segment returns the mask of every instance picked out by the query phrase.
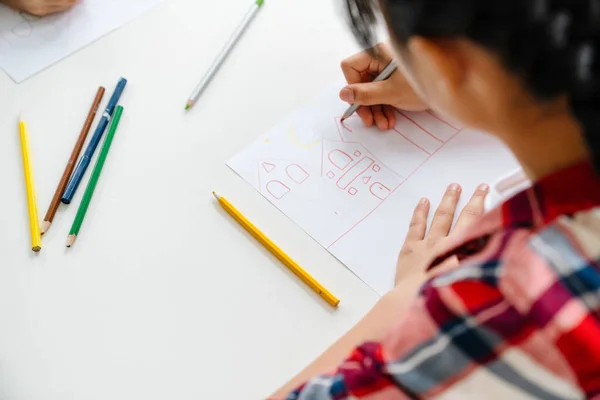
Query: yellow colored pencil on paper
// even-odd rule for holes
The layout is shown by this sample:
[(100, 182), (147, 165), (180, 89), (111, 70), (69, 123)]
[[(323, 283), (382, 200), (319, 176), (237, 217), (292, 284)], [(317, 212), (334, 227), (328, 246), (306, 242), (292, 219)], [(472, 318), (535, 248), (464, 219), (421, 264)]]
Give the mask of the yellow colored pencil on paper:
[(19, 128), (23, 158), (24, 172), (27, 196), (30, 225), (32, 248), (33, 252), (39, 252), (41, 249), (41, 238), (40, 227), (37, 208), (32, 165), (30, 154), (30, 150), (28, 138), (28, 133), (27, 126), (20, 114), (19, 121)]
[(213, 192), (214, 197), (218, 200), (223, 209), (227, 212), (255, 238), (290, 270), (328, 303), (333, 307), (337, 307), (340, 301), (321, 285), (286, 254), (235, 208), (231, 203), (221, 196)]

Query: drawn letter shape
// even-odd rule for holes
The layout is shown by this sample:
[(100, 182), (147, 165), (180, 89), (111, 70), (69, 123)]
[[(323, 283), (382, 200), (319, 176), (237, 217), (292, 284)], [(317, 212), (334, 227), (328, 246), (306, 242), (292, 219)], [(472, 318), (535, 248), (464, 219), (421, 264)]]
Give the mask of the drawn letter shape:
[(335, 149), (331, 151), (328, 156), (331, 163), (338, 169), (343, 170), (348, 167), (348, 166), (353, 160), (348, 154), (340, 150)]
[(283, 198), (286, 194), (290, 192), (291, 189), (280, 181), (271, 181), (267, 183), (266, 188), (268, 193), (276, 199), (279, 200)]
[(276, 167), (274, 164), (266, 162), (263, 162), (262, 165), (266, 172), (269, 173), (273, 171)]
[(389, 195), (391, 192), (389, 188), (388, 188), (384, 185), (378, 182), (371, 184), (370, 190), (371, 194), (377, 198), (381, 200), (385, 200)]
[(344, 190), (353, 182), (370, 168), (374, 164), (374, 160), (368, 157), (363, 157), (360, 161), (356, 163), (338, 180), (337, 185), (339, 188)]
[(296, 164), (292, 164), (286, 167), (286, 172), (287, 174), (295, 183), (300, 184), (304, 183), (309, 177), (309, 174), (300, 166)]

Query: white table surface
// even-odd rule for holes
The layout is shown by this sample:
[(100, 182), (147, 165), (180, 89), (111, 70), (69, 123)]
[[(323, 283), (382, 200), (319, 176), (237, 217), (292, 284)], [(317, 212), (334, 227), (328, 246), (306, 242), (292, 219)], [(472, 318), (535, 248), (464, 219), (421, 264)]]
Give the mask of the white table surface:
[[(0, 400), (260, 399), (291, 377), (360, 319), (377, 300), (377, 295), (225, 166), (227, 159), (334, 80), (340, 78), (339, 61), (358, 49), (342, 19), (341, 0), (269, 0), (193, 112), (185, 115), (183, 108), (188, 95), (249, 7), (251, 0), (166, 0), (158, 8), (18, 86), (0, 72), (0, 364)], [(61, 208), (38, 256), (30, 252), (28, 219), (17, 125), (18, 112), (23, 110), (29, 123), (40, 218), (44, 215), (98, 85), (105, 85), (108, 98), (121, 74), (130, 80), (121, 102), (126, 110), (76, 246), (68, 251), (64, 244), (84, 187), (79, 190), (73, 206)], [(210, 191), (221, 192), (342, 301), (335, 312), (269, 254), (216, 205)]]

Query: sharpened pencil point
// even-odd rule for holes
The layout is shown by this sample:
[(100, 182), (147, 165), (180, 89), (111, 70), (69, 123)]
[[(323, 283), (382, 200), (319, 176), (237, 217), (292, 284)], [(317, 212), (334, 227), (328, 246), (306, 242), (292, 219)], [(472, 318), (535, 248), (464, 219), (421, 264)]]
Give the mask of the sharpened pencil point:
[(47, 221), (43, 221), (42, 225), (41, 226), (41, 235), (44, 235), (49, 229), (51, 225), (51, 222)]
[(185, 110), (189, 110), (191, 107), (188, 103), (187, 105), (186, 103)]
[(221, 196), (219, 196), (214, 190), (212, 193), (214, 197), (218, 200), (222, 199), (221, 198)]
[(68, 238), (66, 246), (67, 247), (69, 248), (72, 247), (75, 242), (77, 238), (77, 235), (69, 235)]

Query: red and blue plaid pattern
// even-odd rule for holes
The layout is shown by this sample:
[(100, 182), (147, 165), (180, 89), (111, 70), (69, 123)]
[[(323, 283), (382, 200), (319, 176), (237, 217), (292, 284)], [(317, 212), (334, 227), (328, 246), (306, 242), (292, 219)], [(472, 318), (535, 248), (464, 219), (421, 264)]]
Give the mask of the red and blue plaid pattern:
[(397, 399), (415, 398), (502, 399), (555, 399), (600, 398), (600, 212), (600, 184), (590, 164), (584, 163), (546, 177), (485, 216), (469, 235), (458, 240), (431, 265), (432, 269), (450, 256), (457, 255), (462, 262), (458, 268), (433, 278), (423, 286), (407, 317), (382, 343), (367, 343), (356, 349), (334, 374), (313, 379), (288, 396), (286, 400)]

